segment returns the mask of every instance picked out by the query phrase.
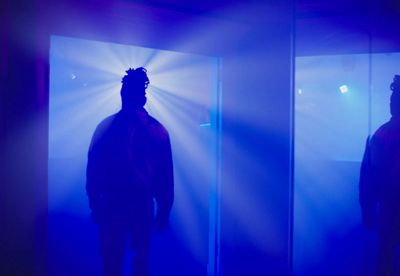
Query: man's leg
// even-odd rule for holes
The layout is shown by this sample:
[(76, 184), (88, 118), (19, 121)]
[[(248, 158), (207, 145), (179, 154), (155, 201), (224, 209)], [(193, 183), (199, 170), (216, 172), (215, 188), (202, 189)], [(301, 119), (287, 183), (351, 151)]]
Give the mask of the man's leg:
[(394, 247), (391, 240), (385, 236), (381, 236), (380, 238), (380, 242), (378, 250), (378, 275), (381, 276), (392, 276), (393, 274), (392, 269), (393, 271), (393, 253)]
[(140, 242), (137, 247), (136, 250), (133, 261), (133, 275), (136, 276), (147, 276), (148, 274), (149, 251), (149, 243), (147, 242)]
[(126, 228), (120, 223), (104, 222), (99, 225), (100, 235), (100, 251), (102, 259), (103, 267), (103, 276), (123, 276), (123, 264), (127, 234)]
[(135, 225), (133, 225), (132, 232), (132, 245), (135, 252), (133, 259), (133, 267), (132, 271), (134, 276), (148, 276), (148, 268), (150, 248), (151, 237), (152, 231), (152, 216), (151, 212), (148, 217), (136, 221)]

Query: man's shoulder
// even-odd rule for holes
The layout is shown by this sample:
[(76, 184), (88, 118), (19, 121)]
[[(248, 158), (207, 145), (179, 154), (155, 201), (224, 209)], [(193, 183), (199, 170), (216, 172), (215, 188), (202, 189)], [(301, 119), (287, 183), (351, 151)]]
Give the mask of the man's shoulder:
[(378, 138), (387, 136), (394, 132), (399, 132), (400, 130), (400, 125), (396, 122), (392, 120), (390, 120), (380, 126), (376, 131), (374, 134), (374, 136), (378, 137)]
[(156, 119), (150, 115), (148, 115), (149, 120), (148, 121), (149, 129), (152, 135), (153, 135), (157, 138), (162, 139), (167, 139), (169, 138), (169, 134), (167, 129), (165, 128), (163, 124)]
[(387, 145), (395, 143), (397, 144), (400, 138), (400, 125), (392, 120), (390, 120), (379, 127), (376, 131), (372, 137), (371, 142), (374, 144), (385, 144)]
[(95, 131), (98, 135), (99, 134), (103, 133), (109, 129), (113, 124), (118, 115), (118, 112), (107, 117), (100, 121), (100, 122), (97, 126)]
[(387, 133), (390, 129), (390, 122), (386, 122), (377, 129), (374, 134), (373, 137), (378, 138), (379, 138), (386, 135)]
[(99, 122), (101, 123), (97, 124), (100, 126), (101, 125), (106, 125), (110, 124), (114, 121), (118, 114), (119, 113), (115, 113), (115, 114), (110, 115), (105, 118)]

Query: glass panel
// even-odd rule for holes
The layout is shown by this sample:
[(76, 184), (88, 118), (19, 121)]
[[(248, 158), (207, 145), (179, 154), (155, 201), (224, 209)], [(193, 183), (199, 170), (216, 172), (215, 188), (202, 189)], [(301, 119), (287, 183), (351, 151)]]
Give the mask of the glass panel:
[[(364, 154), (367, 136), (374, 134), (379, 127), (390, 120), (390, 97), (392, 92), (389, 88), (395, 74), (399, 74), (400, 53), (372, 53), (370, 54), (354, 54), (323, 56), (297, 57), (296, 62), (295, 121), (295, 189), (294, 220), (294, 271), (296, 275), (364, 275), (368, 272), (375, 275), (378, 264), (379, 235), (377, 229), (367, 230), (362, 226), (361, 211), (359, 200), (359, 185), (361, 161)], [(379, 193), (376, 188), (371, 193)], [(378, 185), (385, 185), (381, 181)]]
[(358, 183), (360, 162), (363, 155), (365, 140), (368, 134), (369, 108), (369, 57), (366, 53), (365, 54), (344, 55), (297, 57), (296, 62), (295, 131), (295, 194), (294, 217), (294, 270), (296, 275), (342, 275), (355, 275), (359, 274), (360, 242), (360, 215), (358, 199)]
[[(120, 97), (121, 79), (128, 67), (146, 67), (151, 81), (148, 89), (146, 109), (168, 129), (171, 139), (174, 163), (175, 191), (175, 200), (171, 216), (171, 230), (155, 236), (151, 259), (158, 261), (156, 265), (151, 265), (151, 273), (158, 275), (207, 275), (209, 236), (216, 237), (215, 233), (208, 233), (215, 230), (216, 202), (215, 194), (209, 192), (216, 187), (217, 143), (219, 114), (218, 100), (220, 93), (219, 67), (220, 62), (218, 58), (124, 45), (53, 36), (51, 40), (50, 108), (49, 151), (49, 230), (49, 275), (99, 275), (100, 263), (96, 226), (91, 222), (85, 189), (87, 154), (91, 137), (97, 124), (106, 117), (120, 110)], [(209, 226), (209, 210), (214, 216)], [(126, 271), (130, 269), (127, 261)]]

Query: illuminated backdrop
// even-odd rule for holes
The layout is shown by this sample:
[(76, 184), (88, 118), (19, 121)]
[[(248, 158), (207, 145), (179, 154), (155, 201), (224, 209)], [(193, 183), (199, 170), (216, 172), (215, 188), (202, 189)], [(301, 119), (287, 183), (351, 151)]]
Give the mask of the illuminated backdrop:
[(220, 93), (219, 74), (220, 58), (137, 47), (133, 46), (92, 41), (56, 36), (51, 38), (50, 73), (49, 179), (49, 275), (81, 275), (85, 273), (91, 275), (98, 272), (100, 264), (97, 247), (97, 229), (91, 222), (85, 190), (85, 173), (88, 147), (95, 128), (100, 121), (120, 109), (120, 98), (121, 78), (129, 67), (146, 67), (151, 84), (146, 92), (148, 100), (145, 108), (170, 131), (173, 154), (175, 181), (175, 200), (172, 212), (170, 231), (155, 236), (152, 260), (157, 263), (151, 269), (158, 275), (167, 271), (172, 275), (206, 275), (207, 263), (214, 265), (214, 248), (216, 234), (217, 198), (215, 190), (217, 183), (218, 120), (219, 116), (218, 98)]

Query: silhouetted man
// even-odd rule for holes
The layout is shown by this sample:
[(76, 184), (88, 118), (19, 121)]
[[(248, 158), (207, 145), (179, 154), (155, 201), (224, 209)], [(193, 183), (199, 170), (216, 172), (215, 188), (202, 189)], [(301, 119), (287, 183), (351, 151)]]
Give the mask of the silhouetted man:
[[(168, 132), (159, 122), (148, 114), (144, 108), (146, 101), (146, 89), (149, 83), (145, 68), (140, 68), (126, 70), (127, 75), (123, 77), (121, 90), (122, 108), (119, 112), (103, 120), (97, 127), (93, 136), (88, 156), (86, 189), (94, 222), (99, 224), (100, 247), (103, 264), (103, 273), (107, 276), (118, 276), (123, 274), (123, 262), (125, 250), (128, 243), (132, 246), (135, 252), (133, 263), (133, 275), (147, 275), (150, 240), (153, 224), (158, 230), (166, 227), (173, 201), (173, 174), (171, 148)], [(154, 199), (156, 203), (156, 212), (154, 205)]]
[(379, 128), (368, 142), (361, 167), (360, 184), (360, 201), (362, 210), (363, 224), (368, 230), (377, 227), (379, 240), (378, 251), (378, 275), (382, 276), (387, 275), (393, 275), (395, 249), (399, 246), (400, 238), (400, 76), (396, 75), (391, 86), (392, 94), (390, 100), (391, 119)]

